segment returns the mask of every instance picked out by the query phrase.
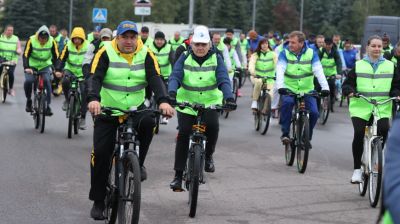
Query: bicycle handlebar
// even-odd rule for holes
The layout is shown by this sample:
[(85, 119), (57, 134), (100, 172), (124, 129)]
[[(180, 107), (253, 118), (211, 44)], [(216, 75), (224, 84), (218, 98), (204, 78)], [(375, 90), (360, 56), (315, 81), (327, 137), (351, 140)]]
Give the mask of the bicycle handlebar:
[(369, 99), (363, 95), (358, 93), (357, 93), (353, 95), (355, 96), (354, 97), (358, 98), (362, 98), (363, 99), (367, 102), (369, 103), (377, 106), (378, 105), (382, 105), (394, 100), (397, 100), (397, 97), (392, 97), (388, 99), (381, 101), (379, 101), (379, 102), (374, 99)]
[(266, 80), (270, 79), (275, 80), (277, 79), (274, 77), (269, 77), (256, 75), (253, 77), (258, 78)]
[(113, 107), (101, 107), (101, 111), (105, 113), (105, 114), (110, 116), (113, 112), (114, 111), (118, 111), (125, 114), (130, 115), (135, 115), (146, 112), (151, 112), (155, 114), (160, 114), (162, 113), (158, 110), (156, 110), (149, 108), (147, 108), (139, 110), (138, 111), (137, 107), (132, 107), (128, 110), (123, 110), (119, 108)]
[(175, 103), (171, 106), (176, 106), (180, 108), (181, 109), (187, 108), (191, 108), (197, 111), (206, 110), (224, 110), (229, 109), (222, 105), (211, 105), (207, 107), (203, 104), (196, 104), (198, 103), (192, 104), (188, 102), (180, 102), (182, 103), (176, 102), (178, 103)]
[(289, 90), (287, 90), (287, 94), (285, 95), (290, 96), (298, 96), (302, 97), (309, 96), (319, 97), (321, 95), (318, 92), (314, 91), (310, 93), (303, 93), (303, 92), (296, 94), (298, 93), (294, 93)]

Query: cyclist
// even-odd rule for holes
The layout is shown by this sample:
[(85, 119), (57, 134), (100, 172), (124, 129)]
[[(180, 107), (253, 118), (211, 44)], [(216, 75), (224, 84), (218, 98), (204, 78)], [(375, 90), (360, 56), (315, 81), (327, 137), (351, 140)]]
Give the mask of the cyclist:
[(249, 45), (249, 52), (250, 50), (249, 55), (250, 55), (255, 52), (256, 47), (257, 49), (258, 43), (262, 38), (265, 38), (261, 36), (254, 30), (250, 30), (248, 35), (249, 37), (249, 41), (248, 39)]
[(400, 40), (391, 51), (387, 52), (384, 53), (384, 58), (391, 61), (395, 64), (396, 67), (399, 67), (400, 59)]
[(234, 36), (234, 30), (230, 28), (226, 30), (225, 35), (223, 39), (228, 38), (232, 39), (231, 40), (231, 42), (229, 43), (231, 46), (236, 52), (240, 61), (242, 61), (244, 56), (242, 55), (241, 46), (240, 42), (238, 38)]
[(191, 39), (193, 35), (193, 33), (190, 33), (188, 38), (184, 40), (182, 44), (176, 49), (174, 57), (174, 65), (175, 63), (183, 52), (191, 50), (190, 49), (190, 45)]
[(174, 37), (169, 40), (168, 42), (171, 46), (173, 51), (177, 51), (175, 50), (183, 43), (184, 39), (180, 34), (179, 30), (174, 33)]
[(341, 36), (338, 34), (334, 34), (332, 37), (332, 39), (335, 44), (338, 50), (339, 49), (343, 49), (344, 47), (344, 43), (341, 39)]
[(389, 52), (391, 52), (393, 48), (392, 44), (391, 44), (389, 35), (386, 33), (385, 33), (382, 38), (382, 43), (383, 47), (382, 49), (382, 53)]
[[(368, 54), (361, 60), (356, 62), (355, 68), (350, 71), (347, 78), (343, 84), (342, 89), (344, 95), (351, 97), (357, 92), (372, 99), (381, 100), (387, 99), (391, 96), (400, 96), (400, 77), (397, 72), (393, 63), (383, 58), (381, 54), (382, 48), (382, 38), (376, 35), (369, 37), (366, 49)], [(354, 164), (354, 171), (350, 182), (356, 184), (362, 182), (361, 161), (362, 157), (365, 131), (365, 127), (371, 118), (373, 107), (363, 99), (357, 98), (351, 98), (350, 102), (349, 109), (354, 131), (354, 136), (352, 144), (352, 148)], [(378, 106), (378, 135), (383, 136), (383, 142), (385, 142), (389, 127), (389, 119), (392, 114), (392, 103), (383, 104)]]
[[(258, 104), (257, 102), (260, 95), (261, 89), (263, 85), (263, 80), (260, 78), (256, 78), (255, 75), (259, 76), (275, 78), (275, 68), (277, 60), (276, 54), (271, 48), (267, 39), (262, 39), (259, 43), (256, 50), (251, 56), (249, 62), (249, 71), (251, 75), (251, 79), (254, 86), (253, 89), (251, 109), (256, 110), (258, 109)], [(273, 92), (274, 80), (268, 80), (267, 84), (267, 88), (272, 100), (273, 96)]]
[(58, 51), (61, 52), (62, 52), (62, 51), (69, 40), (68, 35), (68, 31), (65, 29), (61, 29), (60, 32), (61, 36), (60, 41), (58, 44)]
[(240, 42), (242, 57), (242, 68), (247, 68), (247, 64), (248, 56), (249, 44), (245, 33), (241, 33), (240, 36)]
[[(221, 56), (215, 53), (211, 48), (211, 43), (208, 28), (201, 25), (195, 28), (191, 44), (193, 50), (182, 55), (178, 60), (175, 65), (169, 81), (168, 89), (170, 97), (180, 102), (187, 101), (191, 103), (202, 103), (208, 106), (214, 104), (222, 104), (224, 98), (227, 106), (234, 110), (236, 108), (227, 71)], [(178, 109), (178, 120), (179, 130), (175, 152), (175, 163), (174, 168), (175, 172), (175, 176), (169, 187), (175, 191), (182, 190), (182, 177), (185, 166), (189, 144), (189, 138), (192, 127), (195, 121), (196, 112), (190, 109)], [(212, 154), (213, 155), (218, 136), (219, 126), (218, 119), (220, 114), (216, 111), (212, 110), (205, 113), (205, 123), (207, 126), (206, 134), (207, 138), (205, 161), (205, 172), (214, 172), (215, 170)]]
[[(72, 76), (75, 76), (80, 81), (84, 81), (84, 76), (82, 70), (82, 64), (86, 52), (88, 47), (88, 42), (86, 41), (84, 29), (80, 27), (75, 27), (71, 34), (71, 39), (72, 40), (68, 41), (61, 54), (56, 65), (56, 71), (55, 75), (58, 77), (62, 77), (61, 69), (64, 69), (64, 76), (62, 80), (62, 86), (65, 98), (65, 100), (63, 103), (62, 110), (66, 111), (68, 106), (69, 93), (71, 81)], [(81, 129), (86, 129), (85, 119), (86, 115), (87, 108), (86, 101), (86, 95), (84, 82), (80, 82), (81, 100), (81, 116), (79, 125)]]
[(227, 67), (228, 74), (231, 73), (232, 69), (232, 63), (229, 55), (229, 51), (225, 44), (221, 41), (221, 37), (220, 33), (214, 32), (216, 33), (212, 33), (211, 40), (212, 38), (212, 47), (215, 52), (220, 55), (221, 55), (225, 63), (226, 69)]
[(141, 41), (142, 39), (143, 44), (147, 46), (148, 47), (152, 45), (150, 44), (152, 44), (154, 40), (149, 36), (149, 28), (147, 26), (143, 26), (141, 29), (140, 36)]
[[(238, 54), (237, 56), (237, 52), (230, 43), (233, 41), (228, 37), (225, 37), (223, 41), (229, 53), (229, 57), (231, 64), (231, 69), (228, 73), (231, 83), (232, 85), (235, 70), (241, 70), (241, 64)], [(239, 84), (238, 88), (239, 88), (240, 88), (241, 78), (239, 75)], [(239, 89), (238, 90), (238, 96), (241, 96)]]
[[(93, 60), (91, 70), (92, 75), (88, 81), (88, 107), (90, 112), (97, 116), (94, 125), (94, 148), (92, 152), (91, 167), (91, 187), (89, 195), (89, 199), (94, 201), (93, 207), (91, 211), (91, 217), (97, 220), (104, 219), (103, 212), (105, 206), (104, 203), (109, 164), (115, 145), (116, 133), (119, 123), (119, 113), (113, 114), (111, 118), (99, 115), (101, 112), (101, 106), (110, 107), (115, 107), (126, 110), (132, 107), (136, 107), (139, 109), (146, 108), (143, 104), (145, 100), (145, 86), (150, 85), (155, 94), (156, 101), (160, 104), (159, 107), (166, 116), (172, 116), (174, 112), (173, 108), (168, 104), (168, 97), (163, 83), (159, 75), (159, 69), (154, 55), (142, 42), (138, 37), (137, 25), (131, 21), (122, 21), (117, 28), (117, 36), (112, 42), (105, 42), (103, 47), (98, 51)], [(143, 166), (147, 152), (153, 136), (153, 129), (155, 126), (153, 114), (145, 113), (137, 117), (136, 129), (140, 143), (139, 161), (141, 168), (141, 177), (142, 181), (147, 178), (147, 174), (144, 166)]]
[(100, 25), (97, 25), (92, 32), (87, 35), (87, 39), (88, 43), (92, 43), (94, 40), (98, 40), (100, 37), (100, 33), (101, 29), (102, 29)]
[(23, 65), (25, 73), (25, 79), (24, 86), (25, 94), (27, 99), (25, 111), (31, 113), (32, 111), (32, 102), (31, 98), (32, 92), (32, 85), (35, 81), (35, 77), (33, 75), (33, 69), (37, 70), (39, 74), (41, 74), (45, 82), (45, 86), (47, 93), (46, 97), (47, 102), (46, 115), (50, 116), (53, 114), (50, 107), (52, 87), (51, 86), (51, 81), (50, 83), (52, 70), (51, 66), (55, 64), (59, 54), (58, 52), (57, 45), (53, 38), (50, 35), (49, 29), (44, 25), (39, 28), (36, 34), (31, 36), (26, 44), (23, 56)]
[(315, 44), (316, 44), (318, 49), (320, 49), (324, 47), (325, 43), (325, 37), (322, 35), (317, 35), (316, 38)]
[[(14, 32), (14, 27), (11, 25), (7, 25), (4, 30), (3, 34), (0, 35), (0, 57), (4, 58), (7, 61), (11, 61), (17, 64), (18, 58), (18, 56), (22, 53), (21, 46), (20, 42), (18, 37), (13, 34)], [(13, 96), (15, 96), (15, 90), (13, 89), (14, 81), (14, 73), (15, 67), (13, 66), (8, 70), (9, 80), (9, 91), (8, 93)], [(1, 71), (0, 69), (0, 73), (1, 75)]]
[[(325, 42), (324, 47), (319, 49), (318, 51), (318, 55), (322, 65), (324, 74), (327, 79), (330, 91), (330, 98), (331, 107), (330, 109), (332, 113), (333, 111), (333, 105), (335, 101), (335, 88), (336, 76), (337, 74), (341, 74), (342, 70), (342, 66), (340, 56), (338, 51), (333, 46), (334, 44), (331, 38), (327, 38), (323, 41)], [(319, 92), (320, 88), (320, 87), (317, 80), (315, 80), (315, 85), (318, 92)], [(318, 108), (320, 104), (320, 99), (318, 99)]]
[[(288, 144), (290, 140), (289, 134), (291, 122), (292, 112), (295, 101), (294, 96), (287, 96), (288, 90), (294, 93), (308, 93), (314, 90), (313, 76), (315, 75), (322, 88), (321, 94), (324, 96), (329, 96), (329, 87), (323, 72), (323, 69), (318, 56), (316, 52), (305, 44), (305, 34), (299, 31), (294, 31), (289, 34), (289, 46), (280, 53), (276, 68), (276, 82), (279, 94), (283, 95), (282, 97), (281, 114), (280, 121), (282, 133), (281, 139), (284, 144)], [(309, 96), (305, 98), (306, 106), (310, 113), (310, 141), (312, 136), (313, 130), (318, 118), (318, 112), (316, 100), (314, 97)], [(309, 149), (313, 146), (309, 145)]]
[[(174, 54), (174, 51), (172, 51), (171, 45), (167, 43), (164, 32), (158, 31), (155, 35), (154, 41), (149, 47), (156, 57), (158, 64), (160, 68), (160, 74), (165, 84), (167, 84), (169, 76), (170, 76), (172, 70), (172, 66)], [(161, 124), (168, 124), (168, 119), (167, 117), (163, 117), (161, 121)]]
[[(358, 51), (352, 44), (352, 43), (350, 39), (346, 39), (344, 42), (343, 56), (344, 58), (345, 63), (343, 66), (343, 70), (347, 70), (346, 69), (350, 70), (350, 69), (354, 68), (355, 64), (356, 61), (359, 60)], [(390, 60), (389, 58), (388, 60)]]

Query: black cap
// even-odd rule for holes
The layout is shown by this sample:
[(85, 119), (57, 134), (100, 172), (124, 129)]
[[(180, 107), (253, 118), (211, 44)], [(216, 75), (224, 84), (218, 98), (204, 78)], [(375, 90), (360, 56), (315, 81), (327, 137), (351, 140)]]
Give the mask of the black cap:
[(155, 34), (155, 39), (159, 38), (164, 39), (165, 39), (165, 34), (163, 32), (159, 31), (158, 30)]
[(49, 33), (43, 30), (43, 32), (42, 30), (39, 34), (38, 32), (38, 36), (43, 37), (49, 37)]
[(234, 33), (234, 30), (230, 28), (228, 28), (225, 33)]
[(325, 37), (325, 41), (324, 39), (325, 44), (332, 44), (333, 42), (332, 38), (328, 37), (326, 39)]
[(225, 39), (224, 37), (223, 43), (226, 44), (231, 44), (232, 39), (227, 37)]
[(149, 28), (147, 26), (144, 26), (141, 28), (141, 32), (144, 33), (149, 33)]

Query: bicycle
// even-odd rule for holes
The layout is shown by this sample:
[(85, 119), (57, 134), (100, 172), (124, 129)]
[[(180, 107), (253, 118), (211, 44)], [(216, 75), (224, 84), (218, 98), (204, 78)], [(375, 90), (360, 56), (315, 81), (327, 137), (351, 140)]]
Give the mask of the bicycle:
[(37, 71), (33, 69), (33, 74), (31, 74), (35, 76), (34, 89), (33, 112), (31, 112), (32, 117), (33, 115), (35, 129), (39, 129), (40, 133), (43, 133), (45, 128), (45, 120), (47, 107), (47, 103), (46, 98), (48, 93), (47, 92), (45, 86), (44, 79), (41, 74)]
[(1, 94), (0, 95), (0, 100), (3, 102), (1, 103), (5, 103), (7, 95), (10, 89), (9, 86), (9, 73), (8, 73), (10, 69), (16, 66), (15, 62), (11, 61), (3, 61), (2, 63), (1, 61), (0, 67), (2, 67), (2, 71), (0, 77), (0, 90)]
[(218, 105), (212, 105), (208, 107), (202, 104), (192, 104), (186, 102), (182, 103), (177, 103), (173, 106), (177, 106), (182, 109), (185, 108), (191, 108), (197, 112), (196, 121), (192, 128), (192, 132), (190, 136), (188, 155), (186, 164), (185, 169), (183, 175), (183, 179), (185, 182), (185, 187), (189, 194), (189, 198), (188, 202), (190, 209), (189, 216), (193, 218), (196, 214), (197, 205), (199, 185), (205, 183), (204, 178), (204, 172), (203, 174), (205, 159), (205, 150), (207, 138), (205, 137), (206, 126), (202, 120), (204, 113), (209, 110), (225, 110), (226, 108), (222, 106)]
[(105, 213), (106, 223), (112, 224), (117, 223), (129, 223), (136, 224), (139, 222), (141, 198), (141, 176), (139, 162), (139, 147), (140, 143), (137, 137), (137, 132), (134, 128), (134, 120), (137, 115), (144, 113), (148, 113), (159, 114), (159, 112), (149, 109), (137, 110), (137, 108), (133, 107), (129, 110), (122, 110), (118, 108), (110, 107), (102, 107), (102, 112), (107, 116), (111, 116), (114, 110), (123, 113), (123, 121), (118, 128), (117, 135), (116, 145), (110, 161), (110, 166), (106, 188), (105, 207), (106, 205)]
[[(350, 104), (350, 100), (348, 96), (344, 96), (343, 94), (340, 94), (341, 98), (340, 96), (340, 101), (339, 106), (341, 107), (343, 106), (343, 102), (346, 100), (348, 107)], [(342, 75), (341, 78), (341, 86), (342, 86), (344, 82), (347, 77), (348, 74), (350, 70), (344, 70)], [(340, 89), (341, 91), (341, 88)]]
[(306, 108), (305, 103), (305, 97), (309, 96), (313, 97), (317, 97), (319, 93), (302, 93), (296, 94), (291, 92), (286, 95), (295, 97), (295, 102), (294, 113), (292, 114), (291, 125), (291, 130), (292, 134), (289, 142), (284, 143), (285, 149), (285, 157), (286, 165), (292, 166), (294, 162), (295, 154), (297, 151), (297, 168), (299, 173), (304, 173), (306, 169), (308, 160), (309, 152), (311, 144), (310, 143), (309, 112)]
[(368, 123), (365, 128), (364, 147), (362, 158), (361, 170), (362, 172), (362, 180), (359, 184), (359, 192), (361, 196), (365, 196), (368, 187), (370, 206), (375, 208), (378, 203), (380, 195), (382, 185), (383, 167), (383, 162), (384, 154), (382, 146), (383, 144), (383, 137), (377, 134), (378, 124), (377, 126), (378, 118), (378, 106), (383, 105), (398, 98), (394, 97), (379, 102), (374, 99), (369, 99), (363, 95), (358, 93), (355, 96), (363, 99), (367, 102), (373, 105), (372, 118), (373, 118), (372, 123)]
[[(232, 92), (234, 96), (234, 102), (236, 103), (237, 101), (239, 88), (240, 84), (239, 79), (240, 81), (239, 76), (241, 75), (241, 71), (236, 69), (234, 72), (234, 74), (232, 82)], [(225, 119), (228, 118), (229, 114), (229, 111), (225, 111)]]
[(321, 97), (323, 96), (320, 97), (319, 114), (319, 122), (323, 125), (325, 125), (328, 119), (332, 104), (331, 103), (330, 96)]
[(79, 82), (81, 82), (76, 76), (72, 75), (68, 77), (70, 77), (70, 86), (67, 108), (66, 113), (66, 117), (68, 120), (68, 129), (67, 134), (68, 138), (72, 138), (72, 129), (74, 133), (76, 135), (77, 135), (79, 131), (79, 123), (81, 116), (81, 95), (80, 91)]
[(263, 135), (265, 135), (269, 127), (271, 116), (272, 115), (271, 108), (271, 100), (272, 102), (271, 96), (269, 93), (270, 89), (268, 89), (266, 83), (267, 85), (268, 80), (274, 80), (276, 79), (272, 77), (258, 76), (258, 75), (254, 77), (257, 78), (262, 79), (263, 84), (262, 86), (260, 95), (257, 102), (258, 108), (256, 111), (253, 111), (255, 126), (255, 130), (258, 131)]

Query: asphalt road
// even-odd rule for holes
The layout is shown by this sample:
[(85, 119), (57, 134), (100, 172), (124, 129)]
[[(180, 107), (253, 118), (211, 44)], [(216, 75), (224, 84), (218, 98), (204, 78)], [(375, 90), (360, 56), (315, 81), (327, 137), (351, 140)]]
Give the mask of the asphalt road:
[[(299, 174), (295, 167), (287, 167), (284, 162), (284, 151), (279, 139), (280, 131), (277, 120), (273, 120), (267, 135), (263, 136), (254, 131), (250, 109), (250, 86), (248, 81), (243, 89), (244, 95), (238, 100), (239, 107), (229, 118), (220, 120), (220, 135), (215, 155), (216, 173), (206, 175), (206, 184), (200, 186), (198, 209), (197, 215), (194, 219), (188, 218), (187, 193), (174, 193), (168, 188), (174, 174), (173, 167), (176, 130), (176, 117), (166, 126), (162, 126), (159, 134), (155, 136), (145, 164), (148, 172), (148, 180), (142, 183), (142, 196), (141, 223), (206, 223), (229, 224), (278, 223), (374, 223), (378, 213), (378, 209), (369, 208), (368, 198), (359, 197), (357, 186), (349, 183), (353, 168), (351, 149), (352, 129), (346, 108), (339, 108), (330, 117), (326, 126), (317, 126), (313, 140), (313, 145), (306, 174)], [(63, 97), (53, 98), (52, 106), (54, 115), (47, 119), (45, 133), (41, 134), (33, 128), (33, 118), (24, 111), (25, 103), (22, 68), (18, 67), (16, 73), (16, 97), (9, 97), (6, 103), (0, 105), (0, 199), (0, 222), (9, 224), (18, 223), (46, 224), (63, 223), (103, 223), (92, 221), (89, 216), (91, 202), (87, 199), (90, 183), (89, 162), (92, 143), (92, 125), (88, 119), (88, 129), (67, 140), (67, 120), (61, 108)]]

